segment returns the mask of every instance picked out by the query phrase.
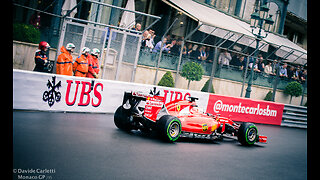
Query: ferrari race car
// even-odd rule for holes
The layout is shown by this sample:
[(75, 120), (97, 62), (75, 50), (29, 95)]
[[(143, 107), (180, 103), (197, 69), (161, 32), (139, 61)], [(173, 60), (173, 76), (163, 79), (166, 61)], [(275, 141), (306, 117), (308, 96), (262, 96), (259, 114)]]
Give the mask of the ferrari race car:
[(258, 129), (254, 124), (246, 122), (240, 124), (233, 122), (230, 118), (222, 117), (218, 114), (215, 115), (202, 112), (198, 107), (195, 101), (199, 99), (195, 97), (191, 97), (187, 100), (175, 100), (165, 104), (165, 100), (164, 97), (156, 95), (146, 95), (139, 92), (125, 92), (122, 104), (116, 111), (114, 115), (114, 124), (120, 129), (125, 131), (138, 130), (145, 132), (150, 132), (154, 130), (159, 134), (161, 138), (167, 141), (172, 142), (176, 141), (180, 137), (214, 139), (221, 139), (224, 135), (236, 137), (242, 145), (251, 145), (257, 142), (267, 143), (267, 136), (258, 135)]

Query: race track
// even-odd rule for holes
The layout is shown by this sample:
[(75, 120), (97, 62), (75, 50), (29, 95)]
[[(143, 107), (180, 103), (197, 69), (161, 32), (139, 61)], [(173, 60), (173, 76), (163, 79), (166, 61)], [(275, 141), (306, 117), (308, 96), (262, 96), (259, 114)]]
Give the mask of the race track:
[(46, 179), (70, 180), (121, 179), (148, 179), (228, 179), (232, 180), (253, 179), (286, 179), (290, 180), (307, 178), (307, 129), (290, 128), (268, 125), (257, 124), (259, 133), (268, 136), (268, 144), (260, 144), (250, 147), (241, 146), (238, 142), (232, 139), (225, 139), (220, 142), (214, 142), (203, 140), (197, 140), (183, 139), (173, 144), (162, 142), (153, 134), (149, 135), (143, 134), (138, 131), (127, 133), (116, 128), (113, 122), (113, 114), (64, 113), (13, 111), (13, 176), (15, 180), (24, 176), (34, 176)]

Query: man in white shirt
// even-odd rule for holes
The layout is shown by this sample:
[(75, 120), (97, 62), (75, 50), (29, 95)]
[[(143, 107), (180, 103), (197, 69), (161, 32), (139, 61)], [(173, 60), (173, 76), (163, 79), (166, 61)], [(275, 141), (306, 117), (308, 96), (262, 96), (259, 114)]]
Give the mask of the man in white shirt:
[(219, 56), (218, 63), (219, 64), (221, 65), (219, 66), (225, 65), (229, 66), (229, 62), (230, 62), (232, 58), (230, 54), (230, 53), (227, 52), (227, 50), (222, 50)]

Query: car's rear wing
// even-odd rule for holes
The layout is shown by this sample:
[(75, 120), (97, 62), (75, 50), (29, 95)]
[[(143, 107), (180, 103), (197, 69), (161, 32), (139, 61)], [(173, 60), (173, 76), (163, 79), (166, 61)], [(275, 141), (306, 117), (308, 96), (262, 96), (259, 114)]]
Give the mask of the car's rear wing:
[[(123, 100), (122, 105), (125, 109), (131, 110), (132, 113), (142, 115), (146, 118), (153, 121), (156, 121), (158, 113), (160, 111), (164, 104), (164, 97), (162, 96), (146, 94), (145, 93), (132, 91), (133, 92), (126, 92), (125, 91)], [(141, 102), (144, 101), (146, 102)]]

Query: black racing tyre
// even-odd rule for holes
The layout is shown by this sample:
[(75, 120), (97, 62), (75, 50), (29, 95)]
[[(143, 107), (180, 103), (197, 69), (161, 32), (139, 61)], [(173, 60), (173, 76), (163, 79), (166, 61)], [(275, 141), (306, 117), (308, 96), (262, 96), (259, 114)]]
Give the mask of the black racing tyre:
[(240, 126), (237, 137), (238, 137), (238, 141), (243, 145), (249, 146), (247, 145), (253, 145), (258, 139), (258, 131), (256, 126), (252, 123), (243, 122)]
[(125, 109), (121, 106), (119, 106), (114, 115), (114, 122), (116, 126), (120, 129), (125, 131), (129, 131), (133, 129), (132, 126), (131, 122), (133, 117), (129, 114), (129, 111)]
[(169, 115), (163, 115), (157, 122), (157, 130), (160, 137), (166, 141), (173, 142), (177, 140), (180, 136), (181, 132), (181, 124), (180, 120), (176, 117)]

